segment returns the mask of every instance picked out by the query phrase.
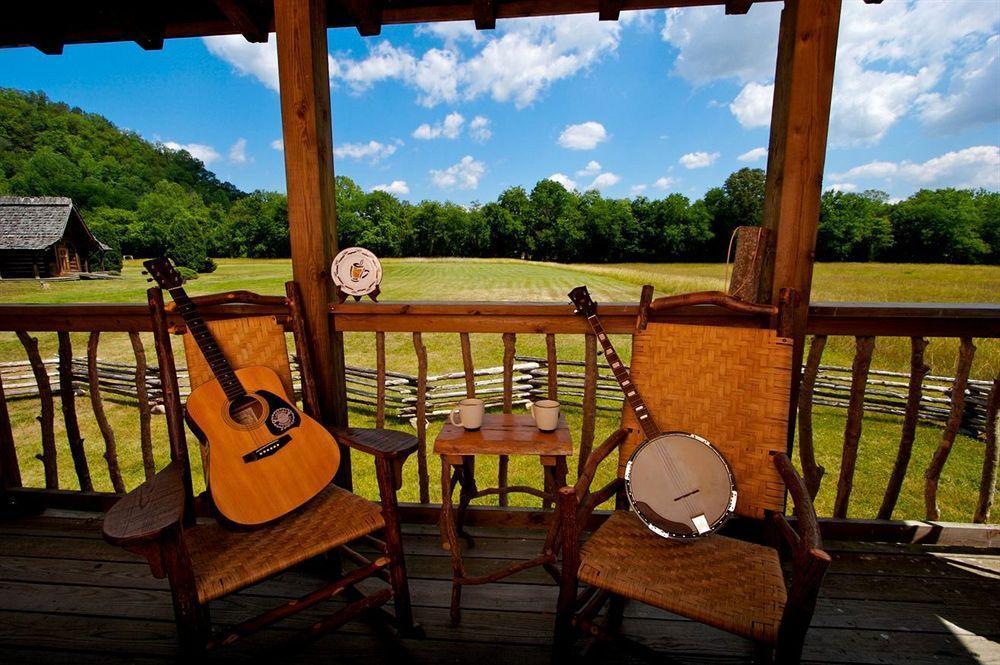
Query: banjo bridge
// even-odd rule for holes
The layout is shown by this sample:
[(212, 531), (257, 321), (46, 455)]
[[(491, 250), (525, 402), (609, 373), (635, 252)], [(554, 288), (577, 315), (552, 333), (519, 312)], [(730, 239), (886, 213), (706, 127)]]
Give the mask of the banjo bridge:
[(682, 495), (675, 498), (674, 501), (679, 501), (694, 495), (698, 493), (701, 489), (695, 489), (683, 495)]

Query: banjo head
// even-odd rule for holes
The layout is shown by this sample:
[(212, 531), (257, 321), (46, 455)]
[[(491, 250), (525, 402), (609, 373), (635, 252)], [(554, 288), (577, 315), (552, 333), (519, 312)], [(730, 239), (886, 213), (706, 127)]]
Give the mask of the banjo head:
[(729, 465), (718, 451), (706, 440), (693, 434), (680, 432), (669, 432), (643, 442), (635, 451), (627, 462), (624, 477), (627, 495), (632, 508), (649, 529), (661, 536), (671, 538), (687, 538), (707, 535), (721, 526), (735, 508), (737, 493)]

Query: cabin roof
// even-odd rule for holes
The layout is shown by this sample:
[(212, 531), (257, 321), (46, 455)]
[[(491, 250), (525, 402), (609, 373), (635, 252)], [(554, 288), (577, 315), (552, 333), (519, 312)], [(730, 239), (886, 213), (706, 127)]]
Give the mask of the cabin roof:
[(71, 219), (74, 215), (95, 247), (101, 251), (106, 251), (109, 247), (94, 237), (73, 204), (72, 199), (65, 197), (0, 197), (0, 250), (43, 250), (49, 248), (64, 237)]

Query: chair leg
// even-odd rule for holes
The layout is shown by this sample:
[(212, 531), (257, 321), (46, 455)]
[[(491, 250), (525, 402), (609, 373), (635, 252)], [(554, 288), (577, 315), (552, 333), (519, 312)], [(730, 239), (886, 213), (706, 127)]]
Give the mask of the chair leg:
[(211, 624), (207, 605), (201, 604), (198, 600), (193, 571), (188, 553), (179, 532), (161, 542), (160, 558), (170, 584), (178, 635), (182, 650), (186, 653), (194, 653), (204, 651), (211, 635)]
[(775, 650), (772, 646), (758, 642), (754, 642), (754, 658), (753, 662), (758, 665), (773, 665), (775, 662)]
[(608, 608), (606, 620), (606, 630), (610, 633), (619, 634), (622, 624), (626, 599), (622, 596), (616, 595), (611, 595)]
[(575, 635), (573, 620), (577, 595), (579, 560), (578, 542), (579, 538), (579, 529), (576, 518), (577, 502), (573, 487), (558, 489), (558, 509), (562, 520), (563, 538), (562, 548), (563, 552), (559, 594), (557, 602), (553, 653), (553, 662), (563, 661), (569, 657)]
[(385, 524), (383, 532), (386, 546), (386, 553), (392, 562), (388, 568), (390, 584), (393, 592), (393, 599), (398, 631), (404, 635), (421, 636), (422, 632), (413, 619), (411, 598), (409, 588), (398, 511), (398, 503), (395, 491), (395, 485), (398, 475), (393, 467), (393, 462), (377, 459), (376, 468), (380, 488), (383, 517)]

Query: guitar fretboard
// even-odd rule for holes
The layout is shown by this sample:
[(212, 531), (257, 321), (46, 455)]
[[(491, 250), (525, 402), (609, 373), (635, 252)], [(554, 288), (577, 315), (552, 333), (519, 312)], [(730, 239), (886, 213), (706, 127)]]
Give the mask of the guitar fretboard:
[(169, 291), (189, 331), (194, 338), (217, 380), (230, 400), (236, 400), (246, 395), (246, 391), (236, 375), (231, 365), (222, 352), (215, 338), (202, 317), (198, 312), (195, 304), (186, 293), (182, 287), (177, 287)]
[(660, 432), (638, 389), (632, 381), (629, 372), (617, 354), (597, 315), (592, 313), (587, 319), (603, 349), (605, 357), (629, 404), (636, 416), (637, 420), (647, 439), (657, 437)]

